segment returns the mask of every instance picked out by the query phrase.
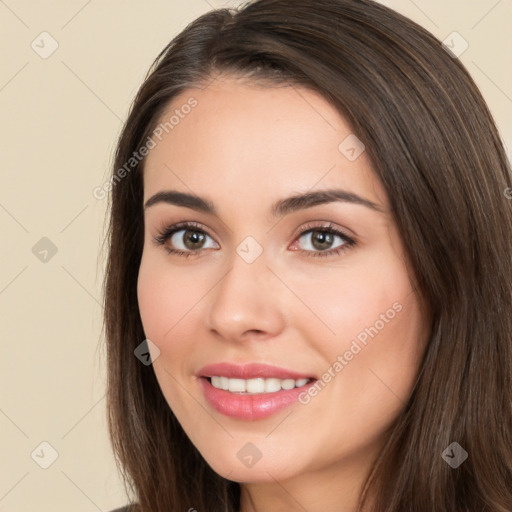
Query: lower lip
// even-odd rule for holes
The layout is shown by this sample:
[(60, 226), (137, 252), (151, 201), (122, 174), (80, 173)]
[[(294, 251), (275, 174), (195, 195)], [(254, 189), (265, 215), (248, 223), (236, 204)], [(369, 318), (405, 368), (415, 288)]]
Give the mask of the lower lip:
[(200, 378), (204, 394), (206, 399), (215, 410), (227, 416), (240, 419), (249, 420), (256, 420), (268, 417), (297, 402), (300, 394), (306, 391), (310, 386), (315, 384), (315, 380), (301, 387), (269, 393), (253, 394), (244, 394), (234, 393), (220, 389), (214, 387), (207, 378)]

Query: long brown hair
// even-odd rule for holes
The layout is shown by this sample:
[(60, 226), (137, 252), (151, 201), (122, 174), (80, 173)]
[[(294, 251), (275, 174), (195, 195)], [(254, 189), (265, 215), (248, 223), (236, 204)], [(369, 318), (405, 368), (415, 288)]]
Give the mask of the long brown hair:
[[(431, 34), (407, 18), (370, 0), (258, 0), (239, 9), (221, 9), (202, 15), (175, 37), (155, 60), (134, 101), (117, 146), (111, 184), (111, 211), (108, 239), (109, 254), (104, 285), (108, 375), (108, 421), (116, 459), (138, 512), (166, 512), (193, 509), (211, 512), (237, 512), (240, 505), (240, 485), (216, 475), (190, 441), (164, 399), (151, 366), (144, 366), (134, 355), (134, 350), (145, 338), (137, 302), (137, 279), (143, 246), (143, 159), (130, 160), (152, 133), (169, 102), (186, 88), (204, 86), (217, 72), (243, 77), (271, 86), (278, 84), (302, 85), (318, 92), (342, 114), (364, 145), (375, 172), (385, 188), (421, 296), (428, 308), (430, 336), (416, 384), (366, 482), (359, 510), (373, 502), (371, 512), (511, 512), (512, 499), (512, 172), (492, 117), (480, 93), (464, 66)], [(456, 441), (469, 456), (457, 469), (443, 460), (442, 452)]]

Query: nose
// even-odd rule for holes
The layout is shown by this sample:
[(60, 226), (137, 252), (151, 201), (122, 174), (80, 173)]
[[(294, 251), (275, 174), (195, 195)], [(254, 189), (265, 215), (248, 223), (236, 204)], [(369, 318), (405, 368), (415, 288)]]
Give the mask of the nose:
[(241, 257), (235, 253), (230, 261), (230, 267), (209, 295), (208, 325), (209, 329), (217, 333), (223, 339), (234, 341), (241, 341), (255, 338), (261, 340), (277, 336), (282, 330), (286, 323), (286, 318), (283, 301), (286, 300), (284, 285), (268, 267), (266, 258), (262, 255), (250, 264)]

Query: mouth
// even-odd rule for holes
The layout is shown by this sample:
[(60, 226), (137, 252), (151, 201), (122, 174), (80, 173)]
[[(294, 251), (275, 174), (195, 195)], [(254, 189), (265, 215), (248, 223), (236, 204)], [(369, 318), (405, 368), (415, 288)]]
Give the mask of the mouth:
[(265, 364), (253, 363), (242, 365), (227, 363), (218, 363), (204, 367), (196, 373), (204, 397), (213, 410), (225, 416), (239, 420), (254, 421), (266, 418), (299, 402), (302, 394), (307, 393), (310, 387), (315, 385), (318, 379), (313, 376), (282, 368)]
[(312, 378), (304, 378), (296, 379), (288, 378), (286, 379), (257, 377), (248, 379), (236, 378), (230, 378), (226, 376), (213, 376), (209, 377), (204, 377), (214, 388), (236, 394), (243, 395), (270, 394), (279, 392), (284, 390), (288, 391), (297, 388), (305, 387), (316, 379)]

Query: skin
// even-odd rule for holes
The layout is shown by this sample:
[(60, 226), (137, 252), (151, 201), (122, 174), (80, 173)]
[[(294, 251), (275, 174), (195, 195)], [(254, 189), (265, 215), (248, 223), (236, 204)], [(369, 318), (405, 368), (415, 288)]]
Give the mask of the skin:
[[(365, 151), (352, 162), (337, 147), (353, 130), (323, 96), (298, 86), (262, 87), (230, 76), (218, 77), (202, 89), (188, 89), (173, 100), (162, 120), (193, 97), (199, 102), (148, 154), (144, 171), (144, 202), (158, 192), (171, 189), (204, 197), (215, 204), (219, 217), (172, 204), (158, 203), (145, 209), (145, 240), (138, 281), (138, 300), (145, 334), (161, 351), (152, 364), (163, 394), (183, 428), (209, 465), (221, 476), (242, 483), (242, 512), (295, 510), (353, 512), (365, 478), (387, 437), (386, 430), (393, 424), (411, 393), (425, 347), (426, 335), (419, 300), (407, 271), (404, 248), (391, 215), (387, 195), (373, 171)], [(229, 418), (214, 410), (204, 398), (196, 372), (206, 364), (221, 362), (261, 362), (321, 377), (365, 328), (374, 325), (397, 301), (402, 307), (355, 356), (306, 404), (297, 403), (268, 418), (252, 421)], [(275, 201), (298, 193), (330, 188), (343, 188), (378, 204), (383, 212), (347, 202), (332, 202), (289, 213), (281, 218), (271, 218), (270, 207)], [(163, 228), (184, 221), (198, 222), (206, 233), (203, 252), (188, 258), (166, 252), (165, 246), (153, 242)], [(314, 234), (297, 235), (300, 228), (311, 223), (318, 231), (329, 222), (355, 239), (357, 244), (338, 254), (319, 257), (310, 256), (323, 250), (313, 243)], [(249, 265), (235, 250), (247, 236), (252, 236), (264, 251)], [(249, 441), (263, 454), (253, 467), (245, 467), (236, 454)], [(193, 232), (179, 232), (166, 246), (197, 252), (203, 245), (184, 245), (184, 235)], [(343, 245), (343, 239), (335, 236), (325, 250)]]

